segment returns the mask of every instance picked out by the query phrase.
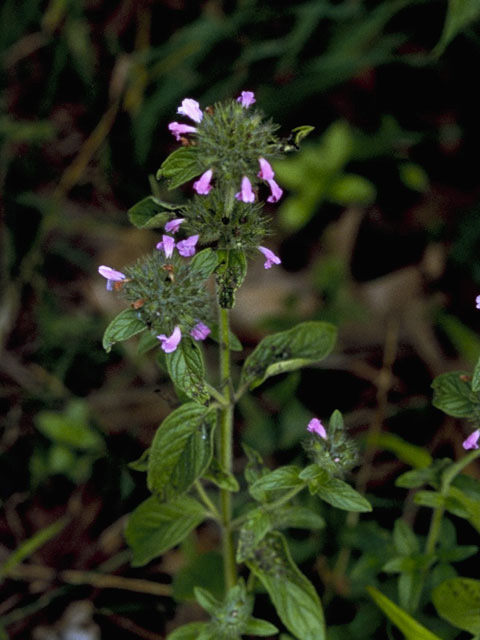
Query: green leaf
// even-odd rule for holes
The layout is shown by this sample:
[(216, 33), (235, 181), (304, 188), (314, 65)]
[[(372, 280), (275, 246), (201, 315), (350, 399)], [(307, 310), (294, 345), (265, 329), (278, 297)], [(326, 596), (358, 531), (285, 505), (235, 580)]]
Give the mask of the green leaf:
[(416, 536), (407, 523), (402, 519), (397, 519), (394, 524), (393, 539), (395, 547), (398, 553), (405, 555), (415, 554), (419, 552), (419, 544)]
[(193, 622), (182, 626), (176, 629), (167, 636), (167, 640), (199, 640), (201, 633), (206, 630), (208, 625), (204, 622)]
[(130, 462), (127, 466), (131, 469), (137, 471), (143, 472), (147, 472), (148, 468), (148, 464), (150, 453), (150, 448), (147, 448), (137, 460)]
[(179, 387), (189, 398), (199, 403), (204, 404), (209, 401), (210, 395), (205, 385), (204, 380), (205, 371), (204, 366), (202, 352), (199, 346), (193, 339), (185, 335), (174, 352), (166, 354), (166, 359), (167, 369), (170, 376), (175, 385)]
[(378, 590), (373, 587), (367, 587), (367, 590), (374, 601), (377, 605), (390, 620), (394, 624), (400, 629), (405, 636), (406, 640), (442, 640), (431, 632), (413, 618), (406, 612), (390, 600)]
[(190, 260), (189, 268), (191, 272), (196, 274), (200, 280), (206, 280), (216, 269), (218, 262), (218, 257), (216, 252), (209, 248), (206, 248), (195, 254), (195, 256)]
[(217, 459), (213, 458), (209, 468), (203, 475), (203, 477), (221, 488), (233, 492), (239, 492), (239, 485), (234, 475), (225, 471), (220, 465)]
[(329, 186), (326, 193), (326, 197), (335, 203), (343, 206), (358, 205), (366, 205), (370, 204), (375, 200), (376, 194), (376, 187), (368, 180), (360, 175), (345, 174), (335, 179)]
[(318, 513), (308, 508), (299, 506), (290, 506), (279, 512), (277, 511), (273, 514), (275, 527), (284, 528), (290, 528), (288, 527), (303, 529), (320, 529), (325, 527), (325, 521)]
[(413, 467), (418, 468), (428, 467), (432, 464), (433, 460), (431, 455), (425, 448), (417, 446), (407, 442), (397, 435), (393, 433), (384, 432), (374, 436), (367, 437), (367, 443), (376, 447), (376, 448), (388, 450), (394, 453), (398, 459)]
[(480, 358), (479, 358), (476, 363), (472, 378), (471, 385), (472, 391), (477, 394), (480, 390)]
[(418, 491), (414, 496), (414, 502), (419, 505), (434, 508), (445, 507), (445, 498), (440, 492), (436, 491), (425, 491)]
[(126, 309), (115, 317), (107, 327), (103, 337), (103, 347), (107, 353), (111, 351), (111, 347), (117, 342), (123, 341), (145, 330), (147, 326), (138, 318), (138, 312), (133, 309)]
[(195, 481), (209, 466), (212, 454), (212, 440), (215, 421), (215, 415), (206, 408), (192, 402), (181, 406), (174, 411), (162, 422), (155, 435), (151, 448), (149, 460), (147, 481), (150, 491), (165, 500), (187, 491)]
[(320, 600), (313, 586), (309, 581), (298, 569), (291, 557), (284, 537), (279, 532), (270, 532), (265, 538), (262, 546), (257, 549), (254, 558), (247, 560), (247, 564), (250, 569), (261, 582), (267, 591), (280, 619), (291, 633), (300, 640), (325, 640), (326, 634), (323, 612)]
[(0, 567), (0, 578), (7, 575), (13, 568), (22, 562), (60, 532), (70, 520), (66, 517), (62, 517), (48, 526), (41, 529), (28, 539), (22, 542), (7, 558)]
[(474, 579), (458, 577), (454, 577), (445, 581), (436, 587), (432, 594), (432, 600), (438, 614), (454, 626), (475, 635), (480, 634), (480, 581)]
[(125, 532), (126, 539), (133, 552), (132, 566), (142, 566), (179, 543), (205, 519), (205, 511), (202, 505), (192, 498), (185, 496), (181, 496), (167, 503), (160, 503), (156, 497), (152, 496), (139, 505), (130, 515)]
[(232, 249), (228, 250), (217, 250), (218, 262), (216, 272), (218, 292), (218, 300), (221, 307), (228, 309), (233, 308), (235, 304), (235, 296), (236, 292), (243, 282), (247, 273), (247, 263), (244, 251), (237, 249)]
[(471, 418), (475, 417), (478, 406), (478, 402), (472, 392), (469, 381), (471, 376), (466, 372), (447, 372), (436, 377), (433, 382), (432, 386), (434, 393), (432, 402), (435, 407), (454, 417), (467, 418)]
[(442, 54), (448, 45), (457, 35), (480, 17), (480, 4), (478, 0), (449, 0), (447, 13), (442, 33), (439, 41), (432, 52), (433, 55), (438, 57)]
[(154, 335), (149, 332), (145, 332), (140, 336), (137, 347), (137, 352), (141, 355), (159, 346), (159, 340)]
[(88, 410), (84, 402), (80, 401), (72, 401), (67, 406), (63, 413), (58, 413), (50, 411), (42, 411), (37, 414), (35, 418), (35, 422), (38, 429), (42, 434), (54, 442), (68, 447), (85, 451), (101, 451), (105, 445), (102, 436), (88, 423)]
[(313, 495), (317, 495), (326, 502), (337, 508), (349, 511), (362, 512), (368, 512), (373, 510), (369, 502), (349, 485), (338, 478), (331, 477), (322, 468), (314, 464), (309, 466), (300, 473), (299, 477), (307, 482), (310, 491)]
[(310, 135), (314, 131), (315, 127), (307, 125), (296, 127), (291, 130), (291, 134), (293, 138), (294, 145), (299, 146), (303, 139)]
[(222, 607), (222, 603), (215, 598), (208, 590), (200, 587), (195, 587), (194, 592), (195, 598), (200, 606), (206, 611), (213, 617), (217, 614)]
[(197, 151), (195, 147), (180, 147), (168, 156), (159, 169), (156, 176), (158, 181), (162, 177), (167, 179), (168, 183), (168, 189), (172, 190), (202, 173), (204, 169), (200, 167), (197, 161)]
[(410, 162), (400, 164), (399, 169), (399, 175), (404, 185), (411, 189), (421, 193), (425, 193), (429, 187), (429, 179), (427, 174), (423, 168), (418, 164)]
[(395, 481), (396, 486), (404, 488), (416, 488), (428, 484), (436, 488), (440, 487), (442, 473), (453, 462), (449, 459), (440, 459), (434, 461), (429, 467), (412, 470), (401, 474)]
[(264, 475), (258, 479), (249, 487), (249, 491), (253, 498), (259, 501), (263, 501), (268, 492), (274, 492), (283, 491), (305, 484), (299, 478), (300, 468), (294, 465), (280, 467)]
[[(480, 502), (477, 497), (475, 498), (470, 497), (461, 490), (454, 486), (450, 486), (448, 492), (446, 506), (447, 509), (456, 515), (460, 515), (460, 517), (465, 517), (476, 530), (480, 533)], [(463, 516), (459, 513), (457, 505), (467, 513)]]
[(268, 377), (309, 365), (326, 357), (333, 348), (337, 334), (337, 330), (332, 324), (324, 322), (304, 322), (289, 330), (268, 336), (262, 340), (245, 362), (243, 368), (241, 376), (241, 386), (248, 386), (252, 389), (258, 386)]
[(269, 622), (251, 617), (247, 622), (244, 631), (245, 634), (256, 636), (270, 636), (278, 633), (278, 629), (274, 625)]
[(129, 221), (138, 228), (143, 229), (163, 228), (171, 216), (169, 212), (182, 210), (182, 205), (176, 205), (164, 202), (153, 196), (147, 196), (128, 210)]

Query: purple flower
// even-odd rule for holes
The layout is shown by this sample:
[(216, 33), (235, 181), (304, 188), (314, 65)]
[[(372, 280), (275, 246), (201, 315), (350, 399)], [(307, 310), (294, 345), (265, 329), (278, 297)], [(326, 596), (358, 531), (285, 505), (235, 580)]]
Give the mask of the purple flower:
[(264, 268), (266, 269), (270, 269), (273, 264), (281, 264), (281, 259), (277, 256), (270, 250), (267, 248), (260, 246), (257, 248), (263, 253), (266, 258), (266, 262), (264, 264)]
[(465, 450), (468, 450), (479, 449), (478, 441), (480, 436), (480, 430), (477, 429), (465, 439), (462, 445)]
[(180, 342), (182, 336), (180, 328), (176, 326), (172, 334), (168, 337), (164, 334), (158, 335), (155, 337), (162, 342), (161, 347), (165, 353), (171, 353), (175, 351), (177, 347)]
[(273, 179), (270, 179), (267, 181), (269, 185), (271, 190), (271, 194), (267, 199), (268, 202), (274, 203), (278, 201), (281, 197), (283, 193), (283, 191), (279, 186)]
[(480, 296), (479, 294), (476, 298), (476, 308), (479, 309), (480, 309)]
[(184, 222), (185, 218), (178, 218), (180, 219), (175, 219), (170, 221), (166, 223), (165, 227), (165, 231), (169, 232), (170, 233), (176, 233), (179, 229), (180, 225)]
[(247, 108), (251, 105), (256, 102), (256, 100), (254, 96), (254, 93), (250, 91), (242, 91), (240, 96), (237, 98), (237, 102), (241, 103), (243, 107)]
[(210, 183), (213, 173), (212, 169), (210, 169), (205, 172), (202, 175), (193, 185), (194, 190), (200, 195), (207, 195), (212, 188)]
[(184, 257), (189, 257), (195, 255), (195, 247), (199, 237), (199, 235), (193, 235), (177, 243), (177, 249), (180, 255)]
[(320, 420), (316, 418), (313, 418), (309, 423), (307, 427), (307, 430), (312, 433), (316, 434), (325, 440), (327, 439), (327, 434), (325, 429)]
[(171, 122), (168, 126), (168, 128), (175, 137), (179, 142), (181, 134), (192, 133), (196, 132), (196, 128), (190, 125), (183, 124), (176, 122)]
[(175, 245), (175, 240), (171, 237), (163, 234), (161, 242), (157, 243), (156, 248), (159, 250), (163, 250), (165, 254), (166, 258), (170, 258), (172, 256)]
[(111, 291), (113, 287), (113, 283), (119, 281), (126, 279), (126, 275), (107, 266), (102, 265), (98, 267), (98, 271), (100, 275), (107, 279), (106, 290)]
[(202, 121), (203, 115), (198, 102), (189, 98), (185, 98), (182, 102), (181, 106), (177, 109), (177, 113), (188, 117), (199, 124)]
[(190, 333), (193, 338), (198, 341), (204, 340), (210, 334), (211, 330), (204, 324), (202, 322), (198, 322), (193, 328)]
[(248, 177), (245, 176), (242, 178), (241, 191), (235, 194), (235, 196), (238, 200), (242, 200), (243, 202), (248, 203), (255, 201), (255, 195), (252, 189), (251, 183)]
[(275, 174), (270, 164), (267, 160), (263, 158), (259, 158), (260, 170), (258, 174), (257, 174), (259, 178), (267, 181), (273, 179)]

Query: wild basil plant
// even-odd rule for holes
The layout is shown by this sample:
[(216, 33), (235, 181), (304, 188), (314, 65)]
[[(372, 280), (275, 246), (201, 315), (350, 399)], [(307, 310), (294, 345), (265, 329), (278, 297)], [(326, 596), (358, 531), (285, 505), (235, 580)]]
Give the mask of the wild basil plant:
[[(192, 199), (178, 206), (149, 196), (129, 210), (130, 219), (139, 228), (162, 228), (161, 239), (151, 253), (121, 271), (103, 264), (98, 272), (107, 279), (107, 289), (118, 292), (130, 305), (109, 324), (102, 341), (107, 351), (116, 343), (140, 333), (139, 351), (154, 349), (176, 387), (180, 404), (159, 426), (151, 446), (135, 467), (146, 471), (150, 496), (129, 517), (126, 533), (135, 566), (141, 566), (178, 544), (206, 519), (216, 522), (221, 533), (226, 593), (222, 602), (202, 587), (194, 589), (197, 601), (211, 617), (210, 622), (193, 622), (170, 633), (169, 640), (240, 638), (244, 635), (270, 636), (278, 631), (272, 623), (252, 617), (254, 596), (258, 582), (267, 591), (282, 623), (296, 638), (321, 640), (326, 634), (321, 601), (311, 582), (301, 573), (293, 561), (282, 529), (323, 527), (319, 514), (296, 503), (296, 495), (305, 490), (335, 507), (349, 511), (370, 511), (370, 504), (342, 479), (356, 461), (355, 449), (345, 433), (341, 413), (334, 412), (327, 428), (315, 417), (305, 427), (305, 447), (311, 462), (305, 467), (289, 465), (270, 470), (257, 452), (244, 444), (243, 479), (233, 473), (233, 414), (238, 400), (269, 377), (315, 363), (330, 354), (336, 339), (336, 327), (326, 322), (305, 322), (291, 329), (264, 338), (244, 360), (240, 373), (232, 367), (231, 351), (242, 352), (242, 346), (230, 328), (229, 316), (238, 289), (246, 277), (248, 260), (263, 259), (265, 269), (274, 268), (281, 260), (268, 246), (269, 218), (263, 211), (263, 200), (274, 204), (283, 196), (270, 161), (296, 149), (313, 127), (298, 127), (286, 138), (277, 137), (277, 127), (256, 108), (254, 94), (245, 90), (239, 98), (201, 109), (196, 101), (187, 97), (178, 109), (182, 119), (167, 126), (181, 145), (162, 164), (156, 179), (167, 181), (169, 190), (191, 181)], [(204, 361), (204, 342), (208, 339), (218, 343), (218, 371), (207, 376)], [(232, 508), (233, 494), (249, 492), (238, 510)], [(206, 281), (215, 278), (215, 296)]]

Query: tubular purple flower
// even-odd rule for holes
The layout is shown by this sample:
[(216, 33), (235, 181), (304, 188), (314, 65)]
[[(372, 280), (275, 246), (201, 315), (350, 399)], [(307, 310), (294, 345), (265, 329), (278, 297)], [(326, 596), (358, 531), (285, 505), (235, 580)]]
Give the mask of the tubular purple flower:
[(251, 183), (248, 177), (244, 176), (242, 179), (241, 187), (241, 191), (236, 193), (235, 196), (238, 200), (242, 200), (243, 202), (248, 203), (254, 202), (255, 198), (255, 195), (252, 189)]
[(270, 250), (267, 248), (260, 246), (257, 248), (262, 252), (266, 259), (266, 261), (264, 264), (264, 268), (266, 269), (270, 269), (273, 264), (281, 264), (281, 259), (277, 256)]
[(254, 93), (250, 91), (242, 91), (240, 96), (237, 98), (237, 102), (241, 103), (243, 107), (247, 108), (256, 102), (256, 100), (254, 96)]
[(185, 98), (182, 102), (181, 106), (177, 109), (177, 113), (188, 117), (199, 124), (203, 118), (203, 114), (201, 110), (198, 102), (189, 98)]
[(107, 279), (106, 290), (111, 291), (113, 287), (113, 283), (119, 281), (126, 279), (126, 275), (109, 267), (104, 265), (98, 266), (98, 271), (100, 275)]
[(168, 128), (175, 137), (178, 142), (182, 134), (189, 133), (196, 133), (196, 128), (190, 125), (183, 124), (176, 122), (171, 122), (168, 126)]
[(175, 246), (175, 242), (173, 238), (163, 234), (161, 242), (157, 243), (156, 248), (159, 250), (163, 250), (165, 254), (166, 258), (170, 258), (172, 256)]
[(479, 294), (476, 298), (476, 308), (479, 309), (480, 309), (480, 296)]
[(206, 325), (199, 321), (193, 328), (190, 333), (190, 334), (195, 340), (200, 341), (205, 340), (208, 335), (209, 335), (211, 331)]
[(207, 195), (210, 191), (212, 187), (210, 183), (212, 178), (213, 172), (211, 168), (202, 174), (202, 175), (193, 185), (194, 190), (200, 195)]
[(180, 342), (182, 336), (180, 328), (177, 325), (174, 330), (170, 336), (166, 336), (165, 334), (157, 335), (156, 338), (162, 342), (161, 349), (166, 353), (171, 353), (175, 351), (177, 347)]
[(258, 174), (257, 174), (259, 178), (267, 181), (273, 179), (275, 174), (270, 164), (267, 160), (263, 158), (259, 158), (260, 170)]
[(179, 229), (180, 225), (186, 220), (183, 218), (178, 218), (180, 219), (175, 219), (170, 221), (166, 223), (165, 227), (165, 231), (169, 232), (170, 233), (176, 233)]
[(477, 429), (469, 436), (463, 441), (462, 445), (465, 450), (470, 450), (479, 449), (478, 441), (480, 436), (480, 430)]
[(196, 251), (195, 247), (199, 237), (198, 234), (189, 237), (177, 243), (177, 249), (180, 255), (184, 257), (189, 257), (194, 255)]
[(307, 427), (307, 430), (312, 433), (316, 434), (325, 440), (327, 440), (327, 433), (324, 427), (319, 419), (315, 418), (313, 418), (309, 423)]
[(270, 179), (267, 181), (269, 185), (271, 190), (271, 194), (267, 199), (268, 202), (274, 203), (278, 201), (282, 196), (283, 195), (283, 191), (279, 186), (273, 179)]

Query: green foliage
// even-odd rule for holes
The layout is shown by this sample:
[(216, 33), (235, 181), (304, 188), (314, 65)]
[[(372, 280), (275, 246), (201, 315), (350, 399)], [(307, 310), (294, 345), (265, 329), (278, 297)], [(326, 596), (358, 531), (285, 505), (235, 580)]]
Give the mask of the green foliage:
[(191, 399), (201, 404), (205, 404), (208, 400), (210, 396), (204, 382), (205, 371), (202, 353), (201, 349), (195, 341), (189, 337), (184, 337), (174, 352), (166, 354), (166, 359), (167, 369), (170, 376), (175, 385), (180, 389)]
[(372, 510), (372, 507), (366, 499), (349, 485), (338, 478), (332, 477), (323, 469), (316, 465), (310, 465), (303, 470), (299, 475), (301, 479), (307, 482), (311, 495), (318, 495), (321, 499), (335, 507), (344, 510), (356, 512), (368, 512)]
[(211, 552), (201, 553), (196, 556), (176, 573), (172, 585), (174, 598), (179, 601), (190, 601), (195, 599), (194, 591), (196, 586), (211, 591), (216, 598), (221, 598), (224, 592), (225, 588), (223, 576), (223, 560), (221, 554), (212, 550)]
[(444, 581), (434, 589), (432, 596), (432, 600), (439, 615), (455, 627), (467, 631), (476, 636), (480, 635), (480, 580), (458, 577)]
[(103, 347), (108, 353), (116, 342), (124, 341), (137, 334), (142, 332), (146, 329), (146, 325), (140, 320), (138, 312), (133, 309), (125, 309), (111, 321), (104, 333), (103, 340)]
[(259, 344), (246, 360), (243, 367), (240, 383), (242, 387), (248, 387), (252, 389), (258, 386), (268, 377), (307, 366), (326, 357), (333, 348), (336, 338), (336, 328), (329, 323), (317, 322), (305, 322), (289, 330), (266, 337)]
[(280, 619), (291, 633), (300, 640), (322, 640), (326, 638), (325, 624), (321, 602), (313, 586), (299, 570), (291, 558), (285, 539), (279, 532), (271, 532), (265, 538), (262, 545), (257, 548), (254, 558), (247, 560), (247, 565), (263, 585), (268, 593)]
[(171, 216), (171, 212), (180, 212), (182, 208), (181, 205), (176, 205), (164, 202), (153, 196), (147, 196), (128, 210), (128, 216), (131, 223), (138, 228), (143, 229), (163, 228)]
[(453, 39), (470, 25), (476, 22), (480, 16), (480, 5), (478, 0), (449, 0), (447, 13), (442, 33), (439, 41), (432, 53), (436, 56), (442, 55), (446, 48)]
[(180, 406), (165, 419), (157, 430), (151, 447), (148, 465), (148, 488), (161, 499), (168, 500), (187, 491), (195, 481), (203, 474), (210, 464), (212, 453), (212, 442), (215, 423), (214, 413), (207, 408), (192, 402)]
[(180, 147), (170, 154), (162, 164), (156, 175), (157, 179), (165, 178), (168, 182), (168, 189), (172, 190), (199, 175), (204, 170), (198, 163), (198, 154), (195, 147)]
[(234, 249), (226, 250), (221, 250), (217, 251), (218, 259), (218, 266), (216, 270), (216, 275), (218, 290), (218, 298), (220, 306), (226, 309), (231, 309), (235, 304), (235, 293), (242, 284), (246, 276), (247, 270), (247, 264), (245, 255), (243, 251)]
[(475, 419), (480, 413), (480, 401), (475, 393), (473, 393), (471, 385), (471, 376), (466, 372), (450, 372), (439, 375), (435, 378), (432, 384), (434, 390), (434, 394), (432, 402), (435, 407), (454, 417)]
[(197, 501), (187, 496), (180, 496), (170, 502), (160, 503), (156, 497), (152, 496), (140, 504), (130, 515), (125, 532), (126, 539), (133, 552), (132, 566), (143, 566), (156, 557), (180, 543), (183, 539), (205, 519), (205, 510)]

